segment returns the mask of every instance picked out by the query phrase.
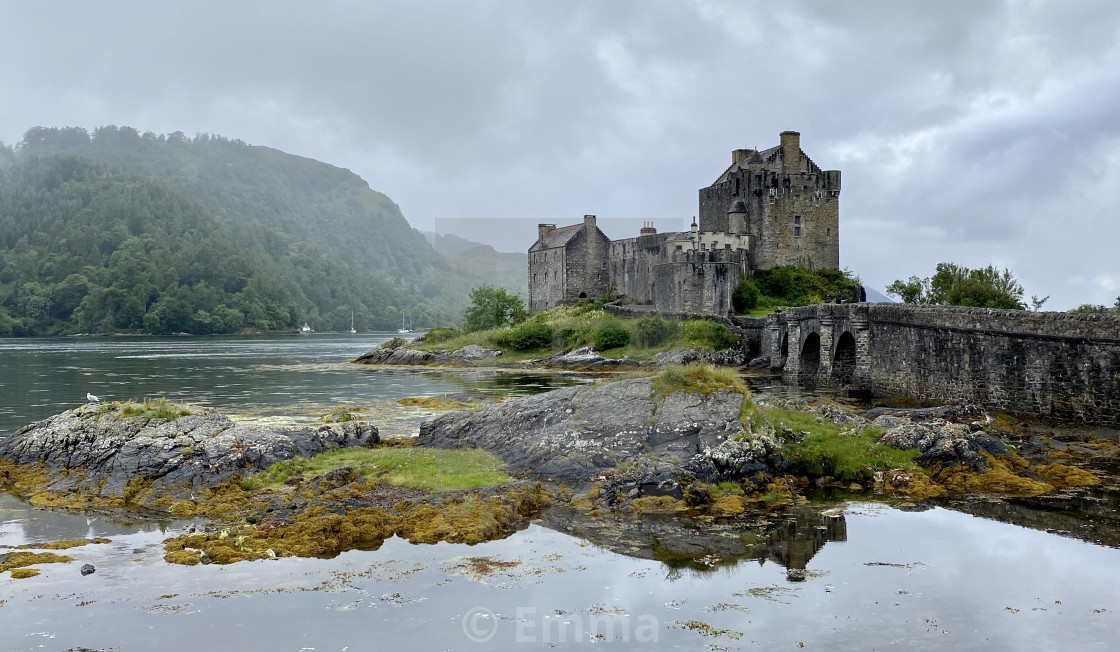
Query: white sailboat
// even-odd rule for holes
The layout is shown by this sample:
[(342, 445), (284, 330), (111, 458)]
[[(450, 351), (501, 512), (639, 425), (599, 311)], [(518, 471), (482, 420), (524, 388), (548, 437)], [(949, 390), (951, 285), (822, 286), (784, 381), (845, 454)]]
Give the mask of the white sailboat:
[(354, 312), (352, 311), (352, 320), (350, 331), (351, 334), (356, 334), (357, 331), (355, 330), (354, 325)]
[(402, 313), (402, 324), (401, 328), (396, 331), (400, 334), (405, 334), (413, 332), (410, 326), (406, 329), (405, 322), (405, 314)]

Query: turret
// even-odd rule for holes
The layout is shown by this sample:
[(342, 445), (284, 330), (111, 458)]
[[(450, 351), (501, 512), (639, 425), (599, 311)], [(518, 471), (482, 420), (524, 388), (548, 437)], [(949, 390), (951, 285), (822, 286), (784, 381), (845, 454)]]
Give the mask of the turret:
[(551, 232), (556, 229), (555, 224), (538, 224), (538, 241), (543, 243), (547, 235)]
[(737, 198), (734, 199), (728, 212), (728, 232), (734, 234), (746, 234), (747, 207), (742, 198)]
[(793, 131), (784, 131), (780, 134), (783, 163), (783, 174), (793, 174), (800, 171), (800, 145), (799, 140), (800, 136), (799, 132)]

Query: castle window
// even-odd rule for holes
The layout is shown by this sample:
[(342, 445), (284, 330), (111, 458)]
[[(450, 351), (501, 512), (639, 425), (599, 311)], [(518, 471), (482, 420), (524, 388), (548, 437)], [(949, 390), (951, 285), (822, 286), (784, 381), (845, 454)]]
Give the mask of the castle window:
[(800, 237), (801, 233), (801, 227), (799, 226), (795, 226), (794, 233), (795, 237)]
[(794, 224), (796, 225), (800, 225), (801, 223), (801, 217), (799, 216), (794, 216)]
[(682, 250), (682, 245), (678, 244), (674, 248), (678, 251)]
[(727, 244), (725, 244), (725, 249), (730, 250), (732, 247), (733, 246), (729, 243)]
[(700, 243), (700, 249), (702, 250), (706, 250), (706, 248), (707, 248), (705, 243)]

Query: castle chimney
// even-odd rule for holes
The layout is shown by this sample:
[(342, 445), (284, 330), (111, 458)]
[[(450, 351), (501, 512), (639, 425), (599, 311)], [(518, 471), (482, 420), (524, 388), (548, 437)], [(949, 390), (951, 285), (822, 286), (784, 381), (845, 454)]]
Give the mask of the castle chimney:
[(693, 236), (695, 236), (698, 232), (698, 227), (695, 215), (692, 222), (690, 231)]
[(556, 228), (555, 224), (538, 224), (538, 241), (543, 243), (547, 235), (551, 232)]
[(783, 160), (783, 174), (793, 174), (800, 171), (800, 153), (799, 132), (793, 131), (783, 131), (780, 135)]
[(584, 226), (586, 230), (590, 231), (596, 228), (596, 215), (584, 215)]
[(732, 151), (732, 165), (736, 165), (746, 158), (754, 151), (749, 149), (736, 149)]
[(643, 225), (640, 230), (640, 236), (652, 235), (656, 234), (656, 230), (653, 226), (652, 222), (643, 222)]

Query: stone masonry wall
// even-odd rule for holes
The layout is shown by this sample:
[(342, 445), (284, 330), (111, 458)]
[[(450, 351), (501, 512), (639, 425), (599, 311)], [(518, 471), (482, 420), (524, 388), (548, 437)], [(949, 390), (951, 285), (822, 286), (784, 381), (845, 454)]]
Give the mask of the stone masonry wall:
[(552, 248), (529, 252), (529, 307), (531, 311), (538, 312), (558, 306), (564, 299), (564, 285), (565, 279), (560, 272), (565, 269), (565, 249), (561, 247)]
[(933, 403), (957, 402), (979, 403), (993, 409), (1120, 427), (1120, 316), (1100, 314), (1032, 313), (1023, 311), (874, 304), (869, 306), (871, 391), (877, 396), (903, 396)]

